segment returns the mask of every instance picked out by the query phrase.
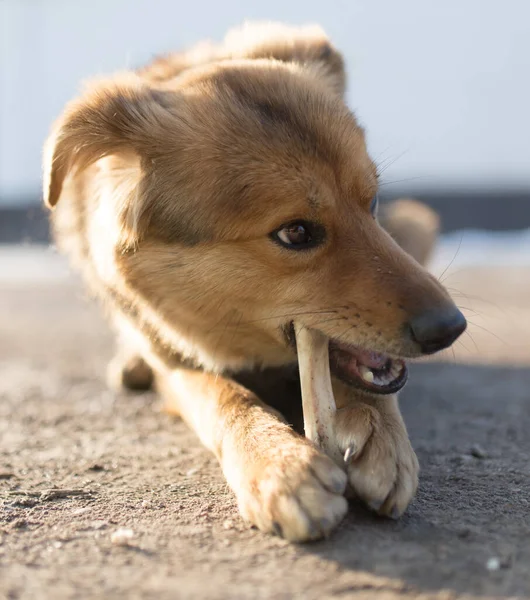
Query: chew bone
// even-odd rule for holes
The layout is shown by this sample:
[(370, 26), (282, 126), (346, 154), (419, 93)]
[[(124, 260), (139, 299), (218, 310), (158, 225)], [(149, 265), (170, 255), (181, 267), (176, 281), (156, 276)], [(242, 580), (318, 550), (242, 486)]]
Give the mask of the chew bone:
[(343, 465), (343, 458), (336, 442), (333, 424), (336, 407), (331, 382), (329, 362), (329, 340), (317, 330), (309, 329), (298, 323), (294, 323), (295, 330), (302, 396), (305, 436), (322, 449), (339, 465)]

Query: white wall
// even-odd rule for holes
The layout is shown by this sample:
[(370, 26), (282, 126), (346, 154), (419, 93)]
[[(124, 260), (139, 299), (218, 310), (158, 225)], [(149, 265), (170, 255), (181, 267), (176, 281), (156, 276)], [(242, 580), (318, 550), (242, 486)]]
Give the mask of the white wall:
[(86, 77), (140, 64), (154, 54), (179, 48), (206, 37), (221, 39), (226, 29), (246, 19), (274, 19), (294, 23), (319, 22), (346, 56), (350, 75), (349, 101), (368, 131), (370, 146), (377, 162), (392, 162), (384, 176), (390, 181), (406, 180), (406, 185), (431, 188), (437, 185), (530, 186), (530, 0), (246, 0), (0, 0), (0, 204), (33, 197), (39, 193), (41, 147), (51, 122), (66, 101), (75, 94), (79, 81)]

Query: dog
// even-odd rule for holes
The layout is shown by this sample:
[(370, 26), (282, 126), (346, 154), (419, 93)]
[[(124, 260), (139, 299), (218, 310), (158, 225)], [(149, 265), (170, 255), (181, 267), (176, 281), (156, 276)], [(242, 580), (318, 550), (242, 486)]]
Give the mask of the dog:
[[(55, 242), (81, 272), (90, 290), (101, 300), (117, 333), (118, 351), (109, 371), (111, 379), (133, 390), (157, 386), (170, 412), (180, 415), (218, 459), (244, 519), (261, 529), (297, 542), (327, 537), (347, 513), (346, 490), (378, 514), (397, 519), (407, 508), (418, 486), (418, 465), (395, 397), (407, 379), (406, 359), (433, 353), (448, 347), (465, 329), (466, 321), (440, 283), (394, 241), (378, 221), (378, 172), (367, 152), (364, 133), (343, 99), (346, 82), (343, 57), (320, 28), (257, 24), (230, 31), (222, 45), (204, 44), (184, 53), (160, 57), (146, 67), (88, 83), (80, 96), (68, 104), (52, 129), (44, 150), (44, 200), (51, 209)], [(292, 427), (300, 398), (293, 320), (327, 336), (337, 411), (334, 423), (336, 440), (348, 461), (337, 465)], [(433, 215), (417, 246), (399, 216), (387, 213), (387, 229), (407, 232), (400, 243), (424, 262), (437, 227)]]

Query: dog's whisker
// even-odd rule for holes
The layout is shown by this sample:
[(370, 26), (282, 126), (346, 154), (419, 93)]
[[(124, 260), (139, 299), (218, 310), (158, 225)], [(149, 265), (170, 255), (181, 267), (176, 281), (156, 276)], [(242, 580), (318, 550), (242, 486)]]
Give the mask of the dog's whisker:
[(234, 329), (233, 328), (232, 336), (229, 343), (229, 346), (231, 346), (235, 336), (239, 328), (241, 321), (243, 317), (243, 315), (240, 311), (239, 316), (239, 320)]
[(383, 149), (379, 152), (373, 156), (373, 160), (376, 165), (376, 167), (379, 163), (380, 159), (385, 160), (386, 160), (390, 157), (384, 158), (383, 158), (385, 154), (391, 150), (391, 146), (387, 146), (387, 147)]
[(441, 282), (439, 283), (444, 283), (450, 279), (461, 273), (466, 272), (467, 268), (463, 267), (455, 271), (448, 273), (444, 279), (439, 281)]
[(468, 321), (471, 325), (480, 329), (491, 335), (497, 339), (502, 343), (508, 347), (511, 345), (507, 343), (507, 342), (497, 335), (485, 327), (473, 322), (468, 319)]
[[(225, 313), (223, 315), (215, 324), (213, 327), (208, 330), (208, 334), (209, 333), (213, 332), (228, 316), (228, 321), (230, 319), (229, 315), (233, 313), (234, 309), (232, 308)], [(201, 307), (201, 312), (203, 309), (203, 307)], [(224, 303), (224, 300), (221, 302)]]
[(319, 321), (312, 325), (312, 326), (316, 328), (323, 324), (334, 321), (341, 320), (348, 320), (347, 317), (342, 316), (338, 316), (336, 317), (331, 317), (331, 318)]
[[(237, 309), (229, 309), (218, 322), (218, 324), (222, 322), (226, 316), (226, 321), (222, 333), (218, 336), (216, 344), (213, 351), (214, 356), (218, 356), (218, 350), (228, 329), (230, 322), (235, 314), (237, 314)], [(213, 332), (215, 328), (211, 328), (210, 332)]]
[(472, 312), (473, 314), (478, 316), (482, 316), (483, 315), (474, 309), (465, 306), (459, 305), (456, 306), (461, 310)]
[(453, 362), (456, 366), (456, 360), (455, 347), (453, 346), (451, 346), (451, 351), (453, 355)]
[(424, 178), (419, 176), (418, 177), (404, 178), (404, 179), (388, 181), (380, 183), (378, 187), (382, 187), (395, 184), (397, 183), (401, 183), (419, 180), (424, 179)]
[(453, 357), (453, 361), (456, 365), (457, 360), (456, 362), (456, 356), (454, 348), (454, 346), (451, 346), (451, 349)]
[(454, 262), (460, 250), (464, 235), (464, 233), (462, 233), (462, 235), (460, 239), (459, 244), (455, 253), (451, 261), (450, 262), (438, 278), (441, 284), (442, 282), (443, 284), (443, 278), (445, 274), (452, 265)]
[(457, 340), (456, 343), (457, 344), (461, 345), (467, 353), (470, 353), (469, 349), (466, 346), (463, 342), (461, 338)]
[(267, 317), (262, 318), (238, 323), (238, 326), (244, 326), (273, 320), (278, 319), (290, 319), (294, 317), (312, 315), (325, 314), (329, 314), (339, 312), (333, 308), (329, 310), (305, 311), (294, 313), (287, 313), (279, 315), (274, 315)]
[(497, 309), (505, 315), (508, 315), (505, 309), (496, 303), (492, 301), (479, 296), (474, 295), (470, 295), (460, 291), (453, 288), (448, 288), (447, 286), (447, 290), (451, 291), (452, 295), (456, 297), (462, 296), (467, 300), (482, 302), (488, 304)]
[(355, 323), (349, 327), (336, 337), (337, 341), (340, 341), (344, 336), (348, 335), (350, 331), (357, 327), (357, 324)]
[(469, 337), (474, 345), (477, 352), (480, 353), (478, 346), (475, 341), (471, 333), (467, 329), (465, 333), (469, 336)]
[(382, 175), (383, 173), (405, 155), (409, 150), (405, 150), (398, 155), (392, 158), (391, 157), (387, 158), (380, 162), (376, 161), (377, 173), (378, 180)]

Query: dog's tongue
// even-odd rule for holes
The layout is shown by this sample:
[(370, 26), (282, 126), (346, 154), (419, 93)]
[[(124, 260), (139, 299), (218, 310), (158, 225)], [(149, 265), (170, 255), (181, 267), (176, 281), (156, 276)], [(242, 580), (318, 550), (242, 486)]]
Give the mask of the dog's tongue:
[(331, 342), (330, 347), (330, 352), (336, 362), (341, 365), (343, 368), (355, 373), (358, 373), (360, 367), (365, 367), (371, 370), (376, 370), (384, 368), (387, 364), (388, 360), (388, 356), (378, 352), (366, 350), (337, 342)]
[[(388, 360), (387, 356), (381, 353), (359, 349), (355, 349), (355, 356), (358, 363), (366, 366), (371, 369), (380, 369), (384, 367)], [(343, 348), (339, 343), (338, 347), (347, 351), (352, 351), (345, 346)]]

